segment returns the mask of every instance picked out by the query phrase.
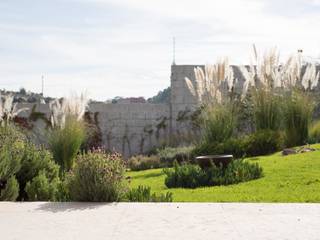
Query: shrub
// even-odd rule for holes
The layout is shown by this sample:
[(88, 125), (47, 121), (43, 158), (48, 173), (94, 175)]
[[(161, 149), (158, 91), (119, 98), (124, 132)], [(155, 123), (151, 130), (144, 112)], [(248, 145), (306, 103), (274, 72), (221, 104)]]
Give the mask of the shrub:
[(251, 156), (266, 155), (281, 150), (284, 145), (285, 140), (283, 135), (280, 131), (264, 130), (261, 130), (249, 135), (237, 138), (231, 138), (221, 143), (203, 143), (199, 145), (193, 150), (192, 155), (195, 156), (205, 155), (228, 154), (232, 154), (236, 158), (240, 158), (244, 156), (250, 157)]
[(73, 117), (66, 117), (64, 128), (58, 127), (53, 128), (49, 135), (49, 145), (54, 157), (55, 161), (60, 165), (62, 170), (68, 171), (72, 168), (74, 164), (74, 160), (79, 151), (81, 146), (85, 139), (85, 128), (83, 122), (78, 120)]
[(71, 200), (76, 201), (89, 201), (98, 202), (105, 201), (107, 202), (118, 201), (122, 198), (126, 191), (125, 170), (125, 166), (121, 157), (117, 154), (108, 154), (96, 151), (94, 152), (89, 152), (86, 154), (82, 154), (78, 156), (74, 169), (68, 176), (68, 186)]
[(14, 127), (9, 124), (4, 127), (0, 127), (0, 200), (15, 201), (19, 194), (19, 186), (18, 182), (15, 177), (15, 174), (20, 170), (21, 164), (21, 159), (23, 155), (24, 144), (25, 140), (24, 136), (17, 131)]
[(197, 165), (185, 164), (180, 165), (176, 162), (175, 161), (173, 169), (164, 169), (163, 172), (167, 175), (165, 179), (165, 185), (169, 188), (179, 187), (190, 188), (195, 188), (200, 186), (202, 181), (201, 181), (204, 177), (204, 173), (201, 168)]
[(133, 171), (137, 171), (149, 169), (160, 168), (163, 166), (160, 161), (159, 157), (156, 155), (147, 156), (141, 155), (137, 155), (139, 156), (134, 156), (129, 159), (127, 163), (128, 167)]
[(29, 201), (59, 201), (66, 200), (66, 195), (62, 188), (62, 184), (59, 178), (55, 178), (52, 180), (49, 179), (46, 174), (42, 171), (35, 177), (29, 182), (26, 185), (25, 191), (26, 191), (28, 198)]
[(242, 160), (235, 160), (229, 164), (224, 173), (224, 177), (222, 183), (224, 185), (243, 182), (251, 180), (260, 178), (263, 174), (263, 170), (262, 169), (258, 164), (259, 163), (250, 163), (246, 161)]
[(282, 149), (284, 145), (284, 138), (283, 134), (280, 133), (282, 132), (269, 130), (265, 129), (267, 130), (261, 130), (249, 135), (243, 139), (243, 146), (246, 156), (252, 156), (265, 155), (273, 153)]
[(228, 185), (251, 180), (256, 179), (262, 176), (262, 168), (257, 164), (252, 164), (243, 160), (235, 160), (229, 164), (226, 168), (218, 167), (214, 166), (207, 169), (202, 169), (197, 165), (186, 164), (184, 165), (175, 164), (173, 169), (164, 169), (164, 173), (166, 174), (165, 185), (169, 188), (183, 187), (184, 188), (193, 188), (205, 186)]
[(3, 179), (0, 184), (1, 189), (0, 194), (0, 201), (15, 201), (17, 198), (19, 194), (19, 185), (15, 177), (13, 176), (12, 176), (4, 182)]
[[(46, 177), (48, 182), (55, 181), (59, 178), (59, 167), (54, 161), (52, 156), (50, 152), (42, 147), (38, 148), (38, 147), (31, 143), (27, 142), (24, 149), (23, 156), (21, 160), (21, 169), (17, 172), (16, 176), (20, 186), (19, 200), (28, 200), (28, 196), (25, 191), (26, 183), (32, 180), (40, 174), (41, 171)], [(47, 199), (40, 199), (43, 200), (53, 200), (49, 198)]]
[(151, 188), (146, 186), (138, 186), (138, 188), (134, 188), (129, 191), (126, 195), (126, 200), (132, 202), (172, 202), (173, 200), (173, 195), (170, 191), (165, 194), (156, 195), (155, 193), (151, 194)]
[(285, 105), (284, 113), (285, 117), (284, 116), (284, 121), (286, 136), (286, 143), (288, 147), (296, 146), (306, 144), (308, 140), (308, 136), (309, 127), (312, 115), (313, 108), (314, 106), (311, 100), (306, 93), (298, 92), (294, 92), (286, 98)]

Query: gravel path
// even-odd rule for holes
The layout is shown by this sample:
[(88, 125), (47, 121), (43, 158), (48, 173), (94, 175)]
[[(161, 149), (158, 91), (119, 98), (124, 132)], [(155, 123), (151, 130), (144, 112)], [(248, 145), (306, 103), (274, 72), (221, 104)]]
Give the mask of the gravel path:
[(169, 240), (205, 239), (216, 240), (226, 239), (247, 240), (253, 239), (257, 240), (268, 239), (272, 240), (291, 239), (320, 240), (320, 204), (268, 204), (222, 203), (116, 203), (106, 204), (84, 203), (50, 203), (42, 202), (20, 203), (0, 202), (0, 240), (7, 240), (15, 239), (20, 240), (58, 240), (62, 239), (87, 240), (139, 240), (143, 239), (152, 240), (164, 239)]

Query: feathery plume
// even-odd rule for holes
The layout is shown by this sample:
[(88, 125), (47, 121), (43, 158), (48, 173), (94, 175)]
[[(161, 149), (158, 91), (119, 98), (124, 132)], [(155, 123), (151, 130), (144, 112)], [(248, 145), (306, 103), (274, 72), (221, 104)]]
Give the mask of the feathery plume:
[(51, 111), (51, 115), (50, 120), (51, 120), (51, 124), (53, 127), (58, 126), (56, 127), (64, 128), (65, 122), (67, 117), (73, 117), (78, 121), (82, 120), (83, 117), (88, 106), (88, 101), (85, 94), (81, 94), (79, 97), (75, 94), (74, 94), (67, 98), (63, 98), (61, 104), (58, 99), (56, 99), (49, 103), (49, 107)]

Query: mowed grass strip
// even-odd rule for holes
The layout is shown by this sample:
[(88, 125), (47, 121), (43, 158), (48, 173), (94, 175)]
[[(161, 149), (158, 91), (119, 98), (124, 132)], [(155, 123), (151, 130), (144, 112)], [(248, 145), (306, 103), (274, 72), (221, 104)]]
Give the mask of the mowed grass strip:
[(150, 186), (152, 191), (158, 193), (164, 193), (168, 191), (173, 193), (174, 202), (320, 202), (320, 144), (311, 146), (317, 149), (317, 151), (286, 156), (283, 156), (279, 153), (268, 156), (264, 156), (247, 159), (252, 162), (257, 162), (263, 169), (264, 177), (251, 181), (234, 185), (224, 186), (204, 187), (193, 189), (174, 188), (168, 189), (164, 183), (165, 175), (161, 169), (148, 170), (135, 172), (127, 172), (131, 179), (130, 187), (135, 187), (141, 185)]

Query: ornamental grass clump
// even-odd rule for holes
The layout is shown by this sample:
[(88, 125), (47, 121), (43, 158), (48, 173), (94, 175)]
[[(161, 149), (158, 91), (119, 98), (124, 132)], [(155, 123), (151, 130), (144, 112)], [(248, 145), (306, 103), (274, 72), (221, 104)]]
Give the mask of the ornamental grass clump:
[(241, 72), (245, 79), (242, 95), (244, 99), (249, 90), (252, 94), (254, 110), (255, 126), (257, 130), (263, 130), (267, 129), (274, 130), (285, 130), (287, 137), (287, 142), (288, 146), (293, 146), (299, 144), (304, 144), (307, 139), (310, 120), (313, 108), (312, 100), (307, 91), (311, 91), (318, 86), (320, 72), (317, 73), (315, 63), (308, 63), (304, 65), (300, 54), (291, 57), (282, 65), (279, 60), (279, 52), (274, 48), (267, 52), (261, 57), (254, 48), (254, 64), (251, 64), (250, 67), (241, 67)]
[(286, 145), (289, 147), (297, 146), (305, 144), (308, 142), (309, 134), (310, 123), (312, 118), (312, 114), (314, 106), (312, 99), (305, 93), (297, 92), (293, 92), (285, 99), (284, 118), (284, 122), (286, 137)]
[[(204, 69), (200, 67), (195, 68), (195, 81), (193, 82), (187, 78), (185, 80), (187, 86), (192, 94), (202, 106), (200, 121), (202, 141), (203, 143), (224, 141), (233, 135), (236, 125), (237, 116), (236, 109), (237, 106), (235, 101), (230, 101), (233, 94), (235, 81), (232, 67), (228, 64), (228, 59), (224, 59), (212, 65), (206, 65)], [(224, 94), (226, 88), (228, 94)]]
[(50, 103), (51, 117), (51, 124), (52, 128), (49, 133), (49, 146), (55, 160), (61, 167), (61, 170), (66, 171), (71, 170), (74, 164), (74, 160), (79, 151), (82, 144), (85, 141), (86, 133), (83, 117), (88, 104), (88, 102), (85, 96), (81, 95), (80, 97), (74, 96), (62, 100), (61, 104), (59, 100), (55, 100)]
[(208, 106), (202, 115), (202, 123), (201, 134), (203, 143), (216, 143), (223, 142), (227, 140), (233, 136), (236, 127), (237, 119), (237, 115), (234, 109), (234, 105), (230, 104), (224, 104), (212, 106)]

